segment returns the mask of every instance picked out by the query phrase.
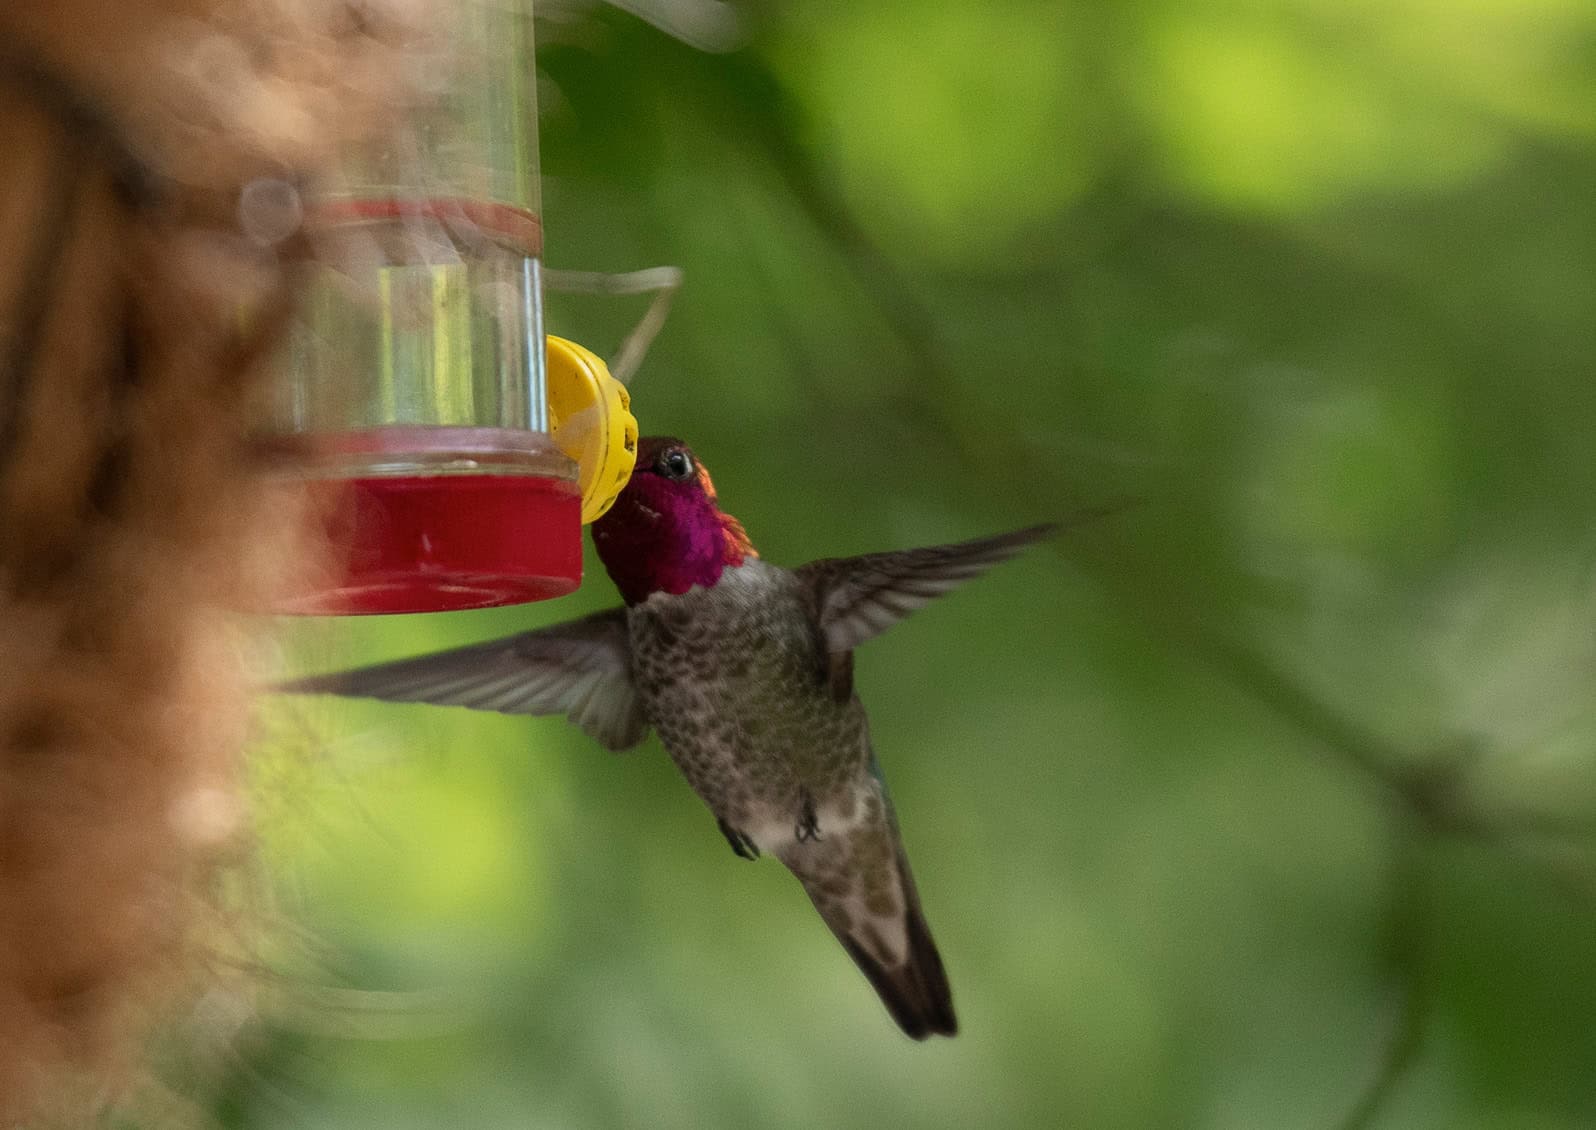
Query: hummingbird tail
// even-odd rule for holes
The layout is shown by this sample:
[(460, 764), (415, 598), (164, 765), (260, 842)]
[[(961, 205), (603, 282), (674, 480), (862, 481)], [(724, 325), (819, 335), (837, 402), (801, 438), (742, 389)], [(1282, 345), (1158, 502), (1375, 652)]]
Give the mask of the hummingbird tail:
[(897, 1024), (913, 1039), (922, 1040), (931, 1035), (954, 1036), (958, 1029), (952, 1003), (950, 987), (938, 952), (922, 912), (904, 861), (900, 852), (899, 861), (907, 905), (903, 921), (907, 942), (907, 959), (893, 966), (881, 963), (852, 936), (839, 934), (839, 940), (872, 985)]
[(932, 1035), (953, 1036), (958, 1028), (944, 967), (920, 907), (918, 895), (895, 830), (878, 807), (875, 819), (782, 850), (779, 857), (799, 878), (827, 925), (873, 986), (895, 1022), (912, 1038), (921, 1041)]

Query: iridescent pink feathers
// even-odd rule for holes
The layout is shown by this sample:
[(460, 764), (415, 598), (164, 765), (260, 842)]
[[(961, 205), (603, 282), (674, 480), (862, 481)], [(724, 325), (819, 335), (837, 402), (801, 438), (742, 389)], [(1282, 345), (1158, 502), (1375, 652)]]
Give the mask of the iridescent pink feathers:
[(657, 592), (682, 594), (695, 585), (713, 586), (724, 570), (757, 555), (741, 523), (719, 509), (713, 481), (685, 443), (671, 437), (645, 437), (640, 440), (636, 470), (612, 508), (593, 525), (594, 542), (603, 565), (627, 604), (636, 604)]

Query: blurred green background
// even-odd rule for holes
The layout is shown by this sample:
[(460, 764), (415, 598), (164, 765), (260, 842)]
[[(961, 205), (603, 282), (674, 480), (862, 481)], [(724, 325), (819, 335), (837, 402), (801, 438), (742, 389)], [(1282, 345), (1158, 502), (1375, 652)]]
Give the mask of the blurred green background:
[[(610, 1127), (1567, 1128), (1596, 1126), (1596, 457), (1596, 6), (1584, 0), (1277, 0), (715, 3), (641, 0), (625, 8), (542, 5), (539, 53), (548, 264), (576, 270), (681, 265), (687, 285), (633, 389), (644, 430), (688, 437), (766, 557), (781, 562), (963, 538), (1125, 497), (1141, 506), (1068, 535), (915, 617), (860, 652), (858, 678), (964, 1026), (958, 1039), (917, 1046), (901, 1036), (781, 867), (737, 861), (657, 745), (613, 757), (561, 722), (318, 700), (270, 706), (254, 768), (277, 973), (215, 1101), (233, 1127)], [(552, 604), (452, 616), (290, 625), (295, 664), (307, 670), (409, 654), (551, 622), (615, 602), (592, 557), (582, 593)], [(551, 330), (612, 350), (643, 300), (554, 299)]]

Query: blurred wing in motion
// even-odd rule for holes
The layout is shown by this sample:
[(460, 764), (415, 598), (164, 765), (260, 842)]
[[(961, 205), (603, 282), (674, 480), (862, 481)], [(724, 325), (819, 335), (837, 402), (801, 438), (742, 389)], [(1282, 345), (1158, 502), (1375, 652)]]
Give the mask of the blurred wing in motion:
[(322, 694), (470, 708), (509, 714), (563, 714), (611, 751), (626, 749), (641, 741), (649, 727), (632, 679), (627, 628), (623, 609), (614, 609), (569, 622), (433, 654), (276, 684), (273, 689), (281, 693)]
[(1013, 557), (1033, 543), (1058, 531), (1058, 525), (1046, 524), (962, 543), (815, 561), (795, 570), (812, 594), (828, 650), (833, 654), (845, 653), (876, 636), (924, 605), (976, 578), (994, 566)]

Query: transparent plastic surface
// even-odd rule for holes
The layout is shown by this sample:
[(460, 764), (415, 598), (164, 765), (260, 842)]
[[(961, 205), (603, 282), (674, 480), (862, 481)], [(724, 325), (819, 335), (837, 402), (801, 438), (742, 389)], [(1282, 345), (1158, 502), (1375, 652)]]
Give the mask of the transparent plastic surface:
[(522, 0), (460, 0), (444, 8), (416, 63), (426, 101), (376, 145), (349, 155), (338, 175), (311, 201), (306, 217), (315, 263), (280, 411), (285, 429), (312, 437), (328, 471), (341, 475), (421, 473), (531, 473), (573, 478), (575, 470), (550, 442), (542, 320), (535, 97), (530, 4)]
[[(414, 49), (412, 71), (420, 80), (425, 107), (410, 116), (404, 129), (389, 132), (381, 142), (344, 162), (340, 182), (331, 195), (360, 200), (393, 196), (413, 200), (456, 200), (506, 205), (534, 217), (540, 213), (536, 89), (531, 0), (455, 0), (436, 5), (431, 37)], [(541, 244), (521, 242), (533, 256), (541, 254)]]
[[(285, 386), (285, 413), (290, 430), (312, 435), (329, 471), (342, 474), (393, 474), (425, 469), (435, 473), (466, 473), (487, 466), (497, 473), (529, 472), (573, 478), (576, 470), (550, 440), (538, 261), (465, 215), (457, 202), (423, 211), (408, 201), (399, 218), (344, 218), (317, 233), (328, 251), (309, 288), (291, 357), (294, 379)], [(342, 201), (345, 211), (371, 203)]]
[(347, 156), (340, 171), (306, 205), (305, 229), (314, 258), (278, 408), (280, 427), (304, 440), (311, 475), (348, 485), (328, 535), (345, 552), (345, 569), (290, 610), (340, 613), (429, 611), (519, 602), (569, 592), (581, 578), (580, 494), (576, 464), (551, 440), (542, 309), (531, 12), (528, 0), (460, 0), (438, 7), (433, 37), (417, 58), (426, 100), (377, 146)]

